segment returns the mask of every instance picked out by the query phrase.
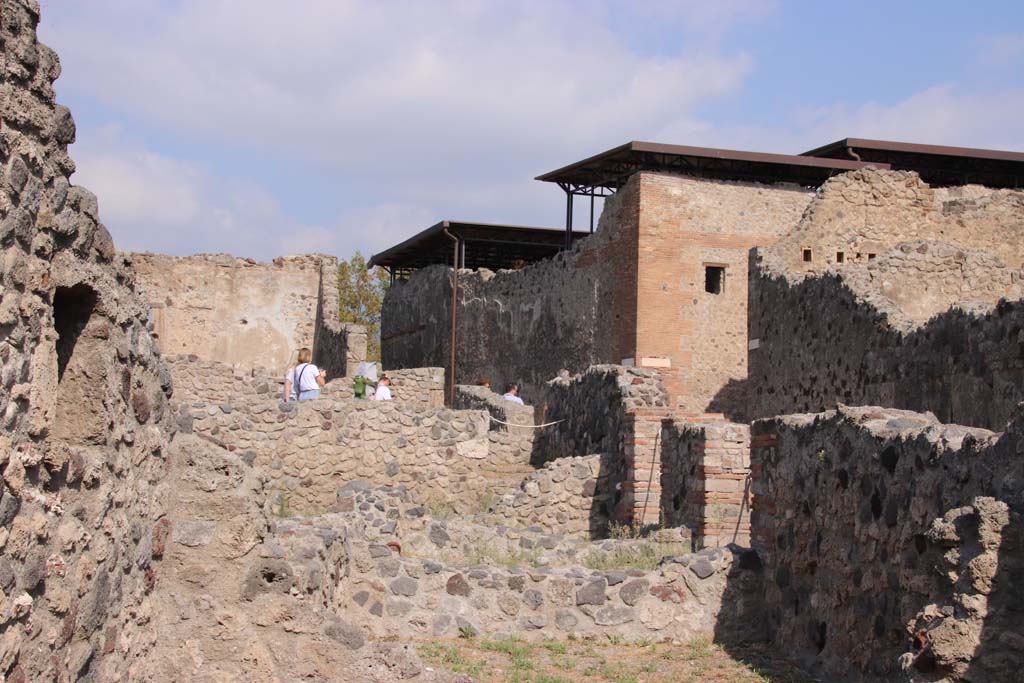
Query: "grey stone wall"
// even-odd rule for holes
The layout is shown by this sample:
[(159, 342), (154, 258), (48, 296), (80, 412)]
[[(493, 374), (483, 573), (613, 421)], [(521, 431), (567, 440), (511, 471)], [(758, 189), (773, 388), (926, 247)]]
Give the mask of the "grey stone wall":
[(621, 487), (626, 475), (624, 458), (618, 453), (565, 458), (547, 462), (543, 468), (532, 473), (523, 480), (516, 491), (503, 496), (492, 511), (503, 519), (525, 527), (538, 526), (547, 529), (557, 530), (561, 533), (601, 538), (607, 535), (610, 523), (614, 520), (616, 507), (622, 495)]
[(639, 368), (610, 365), (597, 365), (578, 375), (558, 377), (547, 383), (541, 396), (547, 407), (542, 422), (560, 422), (538, 432), (534, 444), (534, 463), (538, 465), (557, 458), (601, 452), (622, 452), (621, 433), (625, 413), (640, 408), (667, 406), (668, 399), (659, 376), (655, 371)]
[[(618, 363), (631, 354), (635, 333), (635, 290), (628, 273), (636, 266), (636, 182), (632, 180), (605, 204), (598, 232), (576, 243), (572, 250), (514, 271), (465, 270), (459, 272), (459, 302), (455, 382), (471, 385), (485, 379), (500, 391), (511, 381), (535, 389), (564, 369), (579, 373), (594, 363)], [(398, 282), (386, 292), (382, 313), (382, 359), (385, 370), (404, 367), (441, 366), (447, 368), (450, 362), (451, 322), (451, 268), (437, 265), (417, 270), (408, 281)]]
[(358, 480), (407, 486), (416, 497), (462, 512), (481, 510), (486, 499), (502, 492), (508, 481), (494, 472), (497, 465), (523, 467), (511, 451), (490, 451), (487, 414), (481, 411), (456, 411), (394, 401), (384, 402), (358, 400), (329, 394), (314, 401), (282, 404), (262, 396), (242, 395), (228, 403), (176, 402), (176, 416), (180, 425), (268, 471), (271, 504), (283, 514), (318, 514), (333, 507), (338, 489), (347, 482)]
[[(934, 412), (944, 421), (1001, 430), (1024, 395), (1024, 356), (1022, 350), (1024, 320), (1020, 301), (996, 303), (993, 299), (1002, 291), (1013, 293), (1018, 286), (1015, 273), (995, 266), (982, 255), (956, 254), (933, 242), (908, 243), (878, 258), (879, 264), (803, 277), (779, 271), (767, 252), (764, 261), (754, 263), (751, 274), (750, 377), (743, 389), (749, 400), (745, 418), (832, 408), (838, 403), (879, 405)], [(957, 304), (924, 321), (906, 315), (897, 300), (924, 294), (930, 287), (937, 297), (920, 305), (929, 312), (958, 300)], [(907, 285), (898, 298), (885, 290), (899, 281)]]
[[(741, 554), (719, 549), (669, 557), (655, 570), (586, 570), (581, 567), (537, 566), (529, 560), (495, 562), (494, 557), (465, 564), (447, 554), (454, 544), (449, 523), (431, 518), (421, 507), (409, 505), (402, 490), (370, 489), (347, 494), (346, 507), (353, 512), (321, 518), (319, 528), (288, 520), (277, 523), (277, 532), (293, 546), (299, 537), (308, 557), (321, 556), (327, 530), (347, 540), (348, 560), (337, 606), (376, 637), (424, 638), (457, 636), (461, 629), (496, 637), (514, 635), (529, 640), (565, 637), (615, 637), (630, 642), (717, 636), (724, 640), (749, 638), (760, 627), (756, 609), (757, 575), (742, 568)], [(426, 538), (426, 543), (412, 545), (412, 537)], [(736, 580), (750, 573), (749, 583)]]
[(195, 355), (167, 354), (162, 357), (173, 379), (173, 398), (179, 401), (194, 401), (227, 402), (238, 396), (262, 396), (269, 401), (281, 396), (283, 389), (283, 381), (279, 378), (272, 377), (269, 371), (261, 369), (244, 369), (238, 366), (214, 361), (204, 360)]
[(459, 409), (486, 410), (491, 417), (488, 436), (492, 453), (506, 453), (500, 460), (516, 463), (508, 473), (512, 479), (509, 483), (515, 485), (531, 468), (523, 468), (531, 461), (536, 436), (539, 430), (533, 427), (536, 423), (536, 409), (529, 405), (521, 405), (505, 399), (501, 395), (481, 386), (465, 385), (457, 385), (455, 407)]
[(860, 673), (893, 676), (903, 665), (935, 677), (948, 676), (955, 680), (1016, 681), (1024, 651), (1011, 644), (1022, 642), (1024, 542), (1024, 460), (1020, 457), (1024, 436), (1018, 419), (1003, 434), (939, 423), (932, 415), (868, 407), (761, 420), (752, 426), (752, 465), (754, 477), (754, 545), (764, 564), (768, 624), (773, 643), (835, 674)]
[(0, 663), (0, 679), (13, 682), (61, 680), (126, 680), (133, 665), (159, 639), (146, 622), (153, 609), (151, 593), (162, 573), (165, 532), (169, 378), (146, 326), (146, 312), (133, 286), (131, 267), (116, 253), (110, 235), (100, 221), (97, 198), (87, 189), (68, 183), (75, 166), (66, 149), (75, 140), (75, 123), (68, 108), (56, 104), (52, 84), (62, 70), (56, 53), (36, 40), (39, 4), (29, 0), (4, 0), (0, 6), (0, 113), (0, 368)]
[(445, 403), (445, 384), (444, 369), (440, 367), (431, 367), (427, 368), (412, 368), (393, 371), (387, 373), (390, 380), (393, 399), (401, 402), (419, 404), (430, 407), (442, 407)]

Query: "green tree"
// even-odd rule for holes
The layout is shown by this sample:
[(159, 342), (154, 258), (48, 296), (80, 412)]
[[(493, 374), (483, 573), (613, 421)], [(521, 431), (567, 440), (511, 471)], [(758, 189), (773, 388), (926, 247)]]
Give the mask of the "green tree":
[(380, 321), (383, 298), (388, 286), (389, 280), (387, 272), (382, 268), (368, 269), (366, 259), (357, 251), (350, 259), (341, 261), (339, 267), (339, 313), (341, 322), (350, 322), (365, 325), (367, 329), (367, 360), (379, 361), (381, 348), (380, 339)]

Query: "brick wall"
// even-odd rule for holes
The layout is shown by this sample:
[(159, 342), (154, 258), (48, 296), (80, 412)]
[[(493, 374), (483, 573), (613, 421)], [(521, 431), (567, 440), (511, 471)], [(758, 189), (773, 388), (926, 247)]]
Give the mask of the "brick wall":
[[(636, 350), (636, 364), (656, 363), (674, 404), (688, 412), (704, 412), (728, 383), (745, 379), (747, 372), (747, 253), (752, 246), (769, 244), (797, 224), (814, 191), (794, 185), (715, 181), (669, 174), (640, 173), (640, 186)], [(725, 267), (722, 291), (716, 295), (705, 291), (705, 267)], [(715, 409), (729, 412), (733, 406), (716, 405)]]
[(663, 525), (672, 527), (685, 525), (691, 528), (696, 544), (703, 547), (716, 547), (734, 543), (747, 546), (750, 542), (750, 505), (749, 486), (750, 464), (750, 438), (748, 425), (725, 422), (722, 415), (707, 415), (700, 418), (676, 418), (663, 423), (661, 454), (661, 504)]

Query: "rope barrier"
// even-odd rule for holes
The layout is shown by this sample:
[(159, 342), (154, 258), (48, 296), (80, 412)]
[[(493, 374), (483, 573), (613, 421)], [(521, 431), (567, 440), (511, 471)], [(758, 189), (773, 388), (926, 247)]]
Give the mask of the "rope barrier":
[(492, 415), (489, 415), (490, 419), (497, 423), (509, 426), (519, 427), (526, 428), (533, 428), (535, 429), (553, 425), (565, 421), (564, 419), (546, 423), (538, 425), (524, 425), (506, 422), (499, 420)]

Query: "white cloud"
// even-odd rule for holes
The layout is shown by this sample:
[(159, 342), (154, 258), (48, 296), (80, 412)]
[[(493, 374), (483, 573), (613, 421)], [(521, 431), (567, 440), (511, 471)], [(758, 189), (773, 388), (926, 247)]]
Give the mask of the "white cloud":
[[(168, 157), (149, 150), (141, 142), (131, 139), (119, 126), (108, 126), (88, 133), (74, 148), (78, 169), (72, 181), (90, 188), (99, 198), (102, 219), (111, 231), (117, 248), (128, 251), (147, 250), (173, 254), (185, 254), (197, 251), (223, 251), (243, 256), (272, 256), (266, 250), (268, 243), (278, 243), (276, 233), (313, 232), (314, 228), (301, 225), (288, 218), (270, 195), (260, 187), (217, 177), (203, 163)], [(317, 246), (315, 241), (306, 239), (303, 246)]]
[[(149, 152), (139, 138), (89, 139), (96, 127), (82, 126), (73, 153), (80, 170), (75, 182), (92, 186), (102, 200), (105, 221), (123, 246), (177, 252), (223, 249), (270, 257), (270, 250), (377, 251), (443, 218), (526, 223), (558, 223), (561, 213), (560, 191), (531, 181), (533, 176), (626, 140), (656, 138), (661, 131), (697, 126), (694, 111), (700, 104), (735, 91), (754, 67), (749, 54), (718, 49), (715, 37), (729, 24), (759, 13), (762, 4), (729, 0), (710, 6), (695, 0), (637, 5), (609, 0), (581, 8), (568, 3), (471, 1), (362, 3), (342, 0), (303, 0), (284, 5), (268, 0), (139, 0), (128, 6), (114, 0), (45, 2), (40, 35), (60, 52), (64, 69), (56, 88), (61, 99), (77, 99), (137, 130), (157, 131), (163, 139), (186, 140), (193, 157), (187, 161)], [(316, 226), (292, 217), (300, 190), (280, 188), (256, 171), (273, 190), (214, 176), (211, 164), (232, 174), (233, 156), (260, 157), (284, 172), (329, 178), (338, 193), (320, 209)], [(652, 21), (680, 39), (663, 55), (637, 43), (628, 26), (640, 27)]]
[[(326, 168), (351, 170), (403, 165), (410, 176), (421, 173), (432, 160), (464, 163), (499, 158), (536, 161), (539, 151), (593, 148), (652, 133), (679, 117), (684, 119), (697, 103), (736, 89), (753, 65), (742, 51), (724, 54), (701, 41), (670, 56), (642, 56), (600, 20), (603, 15), (560, 3), (406, 2), (357, 3), (334, 0), (308, 0), (287, 5), (267, 0), (188, 0), (172, 5), (153, 1), (135, 3), (129, 11), (120, 2), (98, 0), (90, 3), (49, 2), (44, 34), (62, 53), (66, 68), (59, 87), (87, 94), (111, 106), (185, 135), (200, 135), (246, 147), (271, 148)], [(725, 3), (715, 12), (694, 1), (670, 11), (664, 2), (658, 17), (667, 22), (717, 26), (738, 16), (738, 3)]]

